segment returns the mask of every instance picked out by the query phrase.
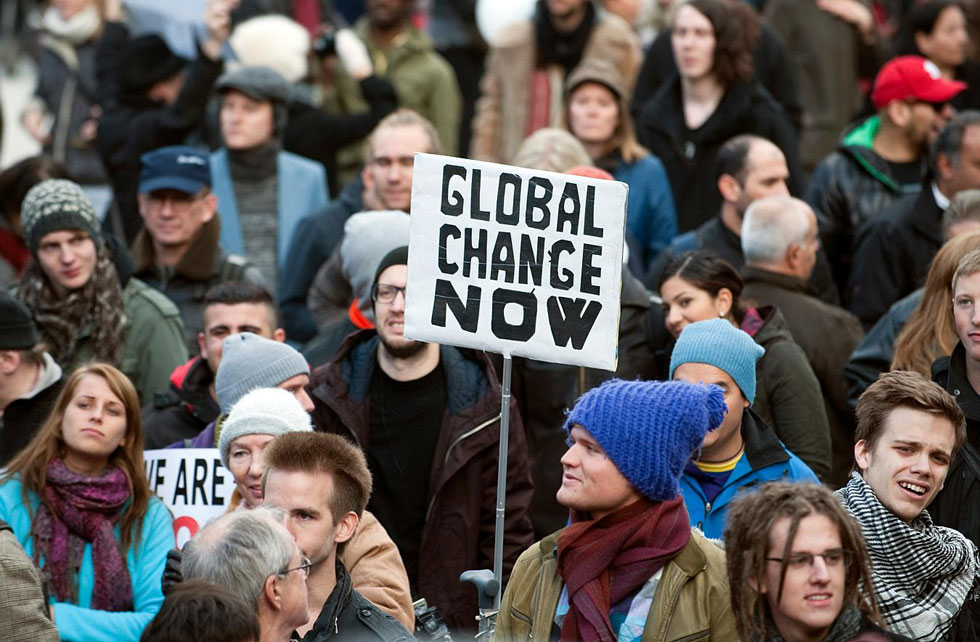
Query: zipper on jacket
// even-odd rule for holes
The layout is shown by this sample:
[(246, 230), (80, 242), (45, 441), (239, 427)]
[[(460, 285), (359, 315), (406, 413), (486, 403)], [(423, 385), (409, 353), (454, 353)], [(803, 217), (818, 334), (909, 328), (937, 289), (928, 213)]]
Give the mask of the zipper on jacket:
[[(464, 433), (454, 440), (447, 449), (443, 465), (447, 465), (450, 454), (453, 448), (463, 440), (473, 435), (500, 419), (501, 415), (499, 414)], [(437, 493), (432, 493), (426, 513), (426, 521), (428, 521), (434, 504)]]

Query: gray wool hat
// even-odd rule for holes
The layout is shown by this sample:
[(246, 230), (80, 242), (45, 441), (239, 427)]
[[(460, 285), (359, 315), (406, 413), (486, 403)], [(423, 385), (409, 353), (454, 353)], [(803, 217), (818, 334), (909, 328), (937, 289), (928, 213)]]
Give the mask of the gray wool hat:
[(249, 332), (244, 332), (226, 337), (222, 343), (222, 357), (215, 378), (215, 388), (218, 402), (222, 413), (227, 413), (244, 395), (257, 388), (272, 388), (299, 374), (310, 375), (310, 368), (305, 358), (295, 349), (284, 343), (270, 340)]
[(277, 103), (288, 103), (291, 94), (290, 84), (277, 72), (270, 67), (260, 66), (248, 66), (224, 73), (216, 82), (216, 90), (220, 93), (230, 90), (238, 91), (256, 100)]
[(242, 397), (231, 409), (221, 428), (218, 444), (219, 453), (224, 467), (229, 468), (228, 456), (231, 444), (234, 440), (245, 435), (258, 434), (277, 436), (289, 432), (304, 432), (313, 430), (310, 416), (302, 407), (298, 400), (288, 391), (276, 388), (259, 388), (252, 391)]
[(342, 270), (358, 300), (360, 311), (369, 319), (374, 319), (371, 289), (374, 283), (379, 262), (393, 249), (407, 245), (409, 241), (410, 215), (400, 210), (380, 210), (362, 212), (352, 215), (345, 224), (340, 251)]
[(40, 239), (48, 233), (63, 230), (83, 230), (94, 240), (101, 238), (99, 219), (88, 197), (79, 185), (71, 181), (63, 179), (49, 179), (41, 182), (30, 189), (24, 198), (21, 209), (21, 223), (25, 239), (32, 254), (36, 254)]

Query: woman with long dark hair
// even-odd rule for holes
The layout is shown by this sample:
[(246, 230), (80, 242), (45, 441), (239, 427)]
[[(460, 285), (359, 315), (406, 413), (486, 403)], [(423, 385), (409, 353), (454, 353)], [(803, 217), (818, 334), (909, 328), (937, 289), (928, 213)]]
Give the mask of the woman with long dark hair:
[(784, 152), (790, 172), (790, 192), (799, 194), (800, 166), (796, 133), (784, 110), (760, 84), (752, 79), (753, 67), (752, 54), (759, 30), (758, 19), (748, 4), (734, 0), (687, 0), (677, 8), (671, 27), (671, 40), (678, 73), (665, 82), (638, 112), (636, 125), (639, 142), (662, 161), (667, 171), (677, 211), (679, 232), (689, 231), (717, 214), (722, 203), (717, 187), (716, 154), (725, 141), (739, 134), (754, 134), (772, 141)]
[(740, 298), (744, 285), (743, 280), (729, 264), (706, 251), (693, 251), (672, 256), (665, 266), (658, 287), (665, 311), (665, 324), (668, 332), (676, 338), (687, 324), (721, 317), (749, 334), (765, 351), (757, 366), (758, 389), (752, 409), (770, 425), (787, 448), (800, 458), (822, 479), (827, 479), (831, 469), (830, 432), (820, 385), (803, 351), (793, 340), (786, 322), (781, 313), (773, 305), (747, 309), (740, 305)]
[(0, 518), (8, 522), (22, 546), (40, 566), (50, 590), (51, 613), (62, 639), (88, 642), (136, 640), (163, 602), (160, 580), (168, 551), (174, 544), (171, 514), (149, 488), (144, 467), (139, 399), (131, 382), (117, 369), (105, 363), (95, 363), (76, 370), (66, 383), (48, 419), (33, 440), (8, 465), (0, 483)]

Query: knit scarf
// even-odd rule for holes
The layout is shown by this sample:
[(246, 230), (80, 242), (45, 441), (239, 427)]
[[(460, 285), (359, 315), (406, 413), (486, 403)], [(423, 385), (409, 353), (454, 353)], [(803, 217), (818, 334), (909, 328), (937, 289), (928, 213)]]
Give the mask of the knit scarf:
[(609, 617), (611, 607), (636, 591), (684, 547), (691, 536), (689, 517), (681, 497), (655, 504), (644, 498), (596, 521), (573, 510), (572, 523), (558, 536), (558, 572), (565, 582), (569, 603), (569, 609), (562, 624), (561, 641), (614, 642), (617, 638)]
[(956, 530), (934, 525), (930, 516), (925, 511), (910, 524), (903, 521), (882, 505), (873, 491), (856, 471), (846, 486), (836, 492), (843, 505), (861, 524), (873, 568), (873, 578), (880, 609), (891, 631), (925, 642), (935, 642), (943, 639), (966, 600), (976, 598), (980, 560), (976, 546)]
[[(856, 638), (863, 628), (864, 622), (861, 614), (856, 606), (850, 605), (842, 610), (830, 630), (821, 642), (850, 642)], [(766, 635), (765, 642), (784, 642), (784, 638), (772, 627)], [(752, 636), (752, 642), (759, 642), (758, 638)]]
[(44, 573), (56, 600), (77, 604), (79, 595), (75, 579), (80, 567), (86, 543), (91, 543), (95, 579), (91, 600), (92, 609), (109, 611), (132, 611), (133, 595), (130, 575), (114, 529), (114, 524), (122, 508), (131, 495), (129, 480), (121, 469), (112, 466), (98, 477), (91, 477), (70, 471), (58, 457), (49, 464), (41, 502), (31, 525), (31, 533), (35, 541), (36, 553), (44, 557)]
[(75, 354), (79, 330), (87, 323), (91, 325), (95, 360), (107, 362), (117, 367), (121, 364), (127, 324), (122, 296), (122, 290), (109, 252), (101, 241), (97, 240), (97, 260), (92, 276), (85, 285), (62, 296), (55, 291), (35, 258), (29, 265), (19, 286), (17, 296), (31, 312), (55, 360), (62, 365), (72, 365)]
[(555, 29), (551, 21), (545, 0), (538, 0), (534, 21), (536, 33), (537, 67), (546, 67), (552, 64), (560, 65), (567, 74), (578, 65), (582, 57), (590, 36), (593, 30), (596, 18), (596, 10), (590, 1), (585, 4), (586, 14), (580, 25), (570, 32), (562, 32)]
[(102, 19), (97, 8), (93, 2), (70, 18), (64, 20), (55, 7), (49, 7), (42, 16), (42, 28), (45, 32), (74, 46), (84, 43), (93, 38), (101, 26)]

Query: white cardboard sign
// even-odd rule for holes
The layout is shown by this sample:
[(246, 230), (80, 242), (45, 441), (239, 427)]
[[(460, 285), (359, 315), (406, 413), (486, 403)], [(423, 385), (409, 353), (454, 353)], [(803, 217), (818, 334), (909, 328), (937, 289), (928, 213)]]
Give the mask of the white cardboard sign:
[(227, 510), (235, 485), (231, 472), (222, 465), (217, 448), (201, 448), (197, 449), (164, 449), (144, 451), (144, 458), (150, 489), (161, 499), (173, 514), (175, 543), (179, 548), (210, 520), (221, 515)]
[(414, 167), (404, 336), (412, 339), (467, 347), (552, 362), (616, 370), (624, 237), (628, 186), (624, 183), (428, 154), (416, 154)]

